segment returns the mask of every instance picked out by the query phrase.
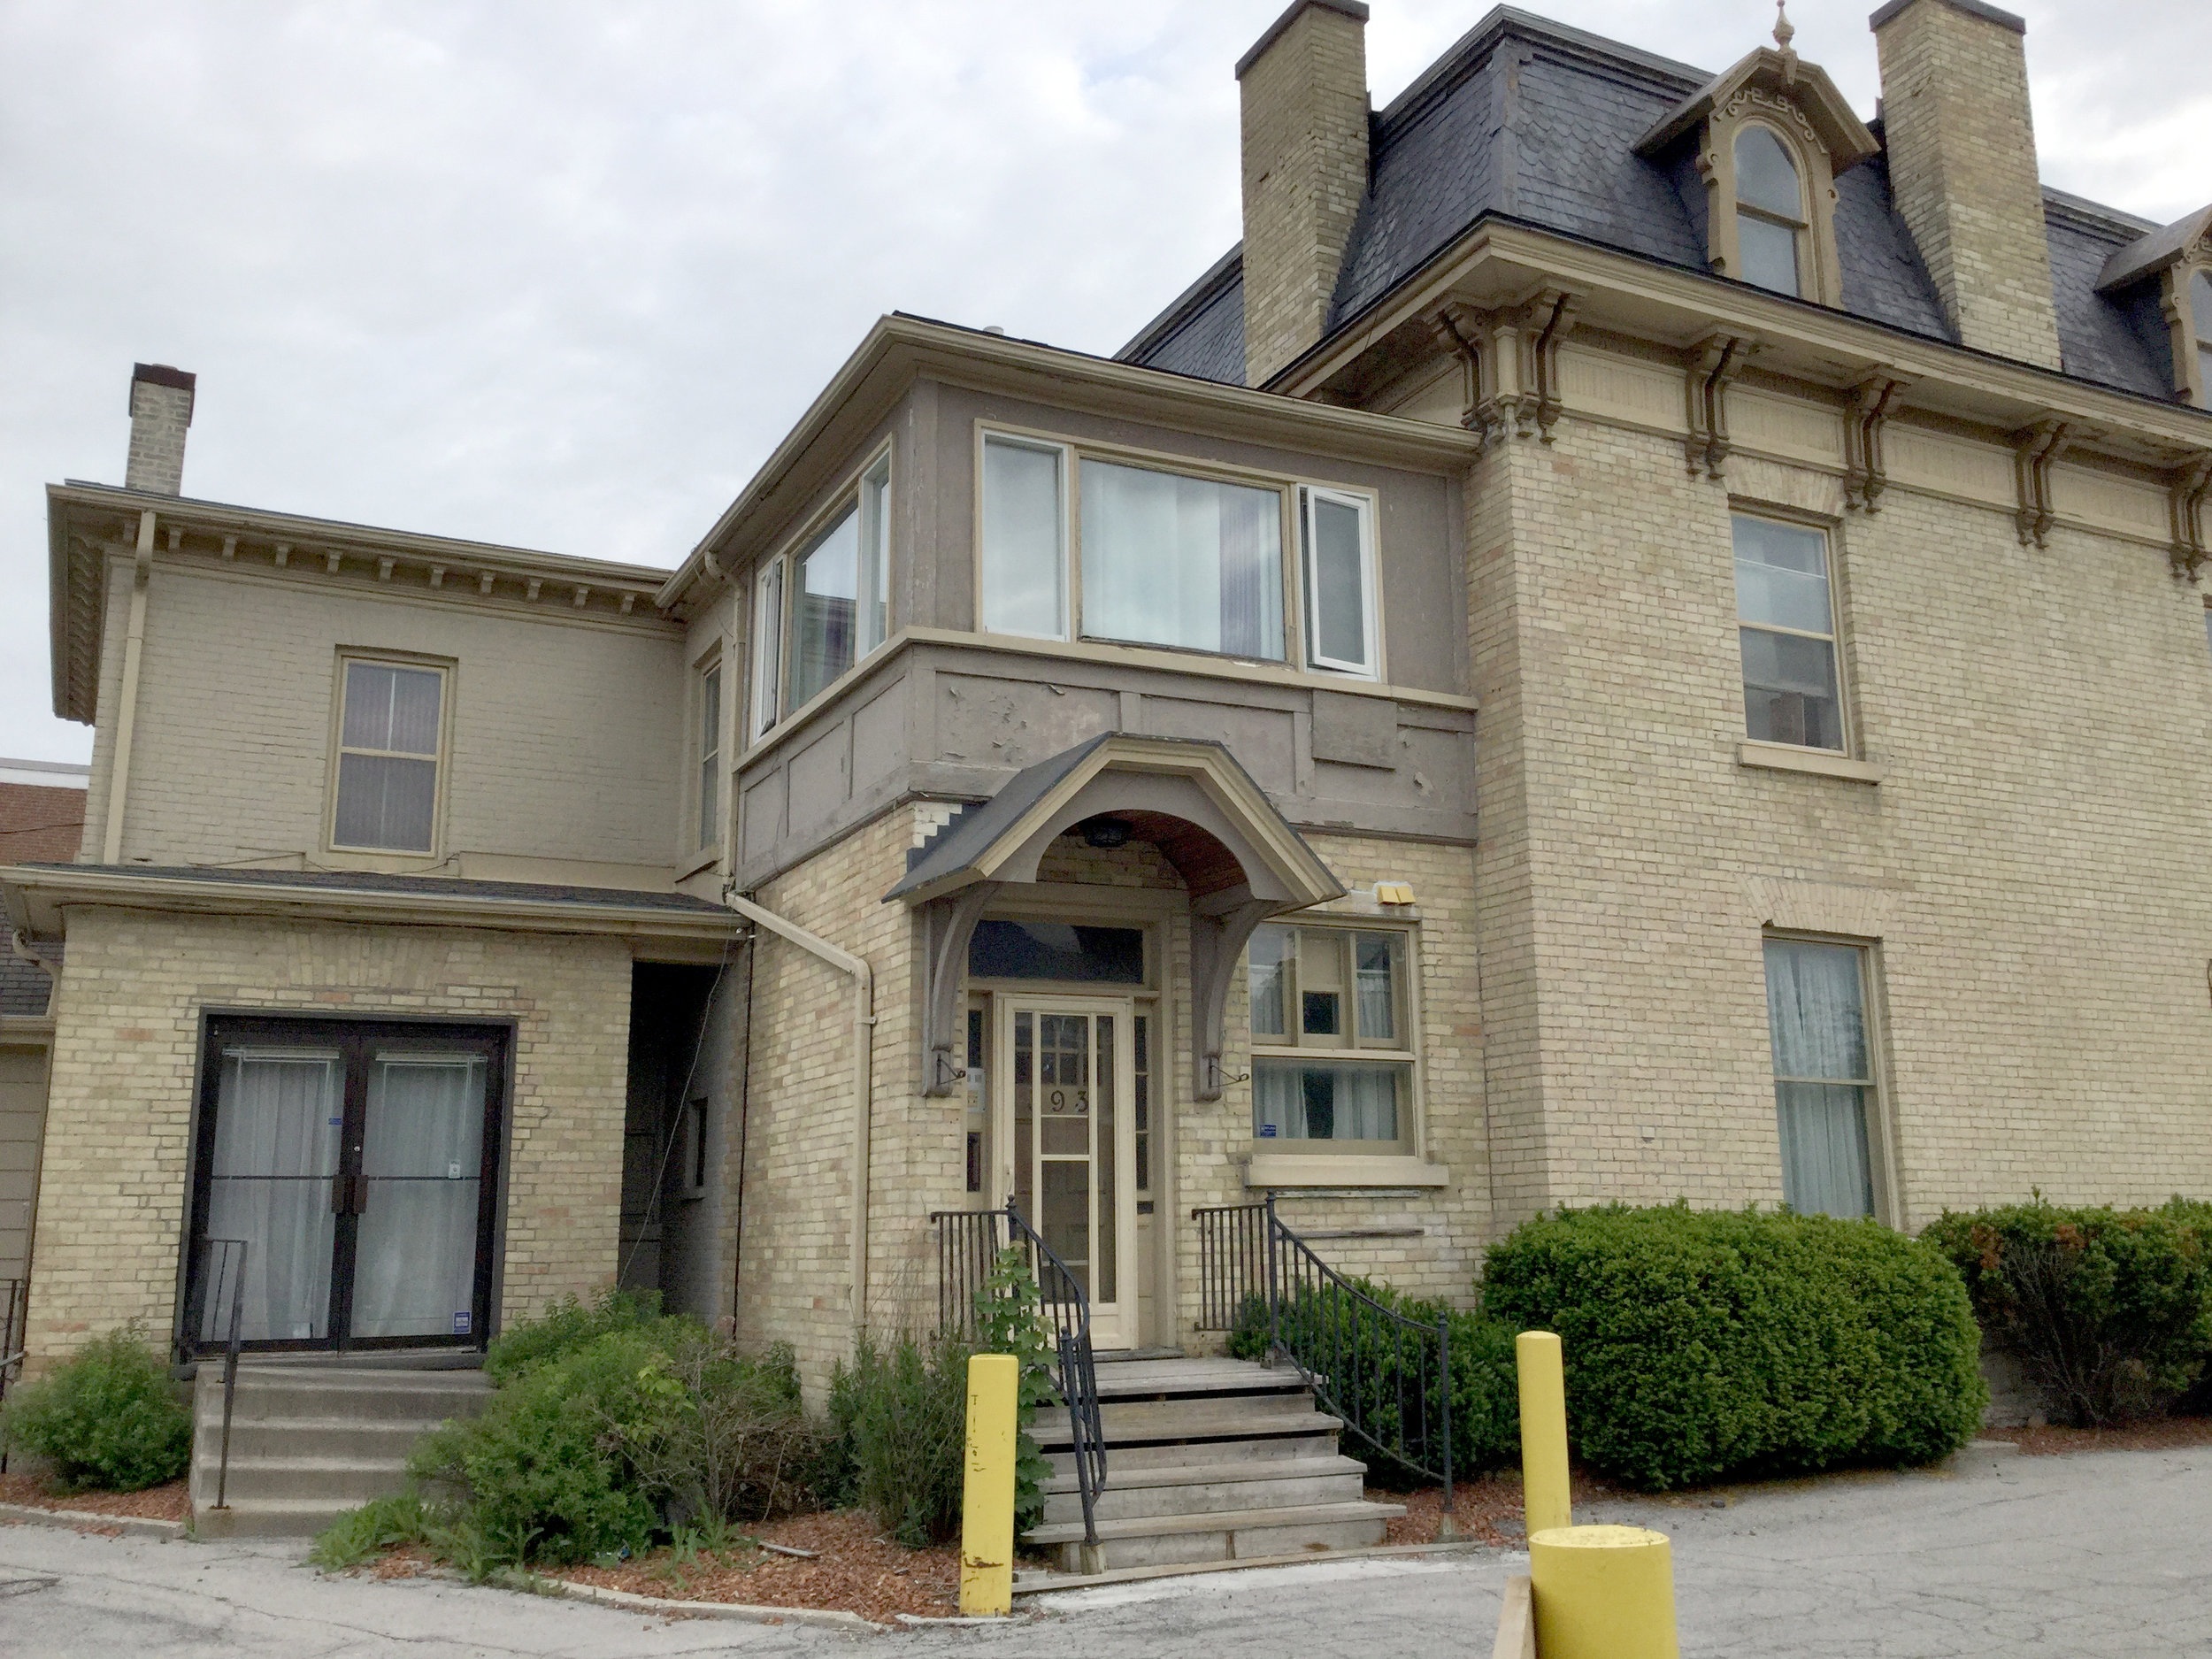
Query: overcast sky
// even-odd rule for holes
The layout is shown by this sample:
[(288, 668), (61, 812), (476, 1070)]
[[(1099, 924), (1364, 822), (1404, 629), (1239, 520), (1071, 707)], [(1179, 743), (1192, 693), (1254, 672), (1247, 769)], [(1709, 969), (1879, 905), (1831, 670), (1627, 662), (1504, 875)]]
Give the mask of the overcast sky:
[[(577, 554), (672, 566), (757, 467), (879, 314), (895, 308), (1110, 353), (1239, 235), (1235, 62), (1284, 0), (0, 0), (0, 756), (85, 759), (91, 732), (50, 716), (43, 483), (69, 477), (121, 481), (132, 362), (169, 362), (200, 377), (184, 484), (196, 496)], [(2203, 0), (2009, 0), (2024, 15), (2046, 181), (2165, 222), (2212, 199), (2212, 5)], [(1764, 39), (1773, 19), (1766, 0), (1525, 0), (1531, 10), (1717, 71)], [(1369, 79), (1379, 106), (1487, 12), (1485, 0), (1373, 0)], [(1870, 114), (1877, 90), (1870, 0), (1796, 0), (1797, 45)]]

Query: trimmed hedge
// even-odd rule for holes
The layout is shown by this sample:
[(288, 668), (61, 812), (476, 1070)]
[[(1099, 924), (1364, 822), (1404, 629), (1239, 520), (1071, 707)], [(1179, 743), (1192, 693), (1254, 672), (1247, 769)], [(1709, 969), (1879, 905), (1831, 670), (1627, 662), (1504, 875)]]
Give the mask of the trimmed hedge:
[(1484, 1313), (1517, 1328), (1548, 1328), (1563, 1338), (1571, 1434), (1580, 1457), (1604, 1474), (1658, 1491), (1736, 1476), (1817, 1471), (1844, 1465), (1926, 1463), (1954, 1451), (1978, 1432), (1988, 1395), (1978, 1372), (1978, 1331), (1962, 1280), (1937, 1248), (1874, 1223), (1781, 1213), (1700, 1211), (1677, 1206), (1570, 1211), (1525, 1223), (1488, 1254), (1482, 1286)]
[(2039, 1198), (2030, 1203), (1944, 1216), (1923, 1235), (1947, 1256), (1963, 1276), (1978, 1315), (1993, 1338), (2015, 1352), (2053, 1417), (2078, 1425), (2107, 1425), (2155, 1415), (2187, 1394), (2205, 1376), (2212, 1352), (2212, 1205), (2176, 1198), (2158, 1210), (2053, 1206)]

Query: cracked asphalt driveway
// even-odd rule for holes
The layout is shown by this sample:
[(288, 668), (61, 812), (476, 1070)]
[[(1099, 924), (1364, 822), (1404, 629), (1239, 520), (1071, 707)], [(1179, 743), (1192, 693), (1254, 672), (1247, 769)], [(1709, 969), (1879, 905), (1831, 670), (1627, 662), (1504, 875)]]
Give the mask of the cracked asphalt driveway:
[[(1059, 1595), (1033, 1617), (992, 1629), (929, 1629), (872, 1638), (794, 1625), (662, 1618), (442, 1581), (326, 1578), (302, 1566), (298, 1546), (111, 1539), (28, 1526), (0, 1527), (0, 1654), (106, 1659), (129, 1655), (449, 1659), (512, 1655), (817, 1655), (875, 1645), (918, 1656), (956, 1652), (1017, 1659), (1079, 1649), (1087, 1659), (1400, 1655), (1486, 1652), (1502, 1584), (1526, 1559), (1507, 1552), (1318, 1563), (1286, 1570), (1202, 1576)], [(1951, 1474), (1871, 1474), (1734, 1489), (1723, 1497), (1607, 1502), (1577, 1518), (1653, 1525), (1674, 1536), (1684, 1653), (1732, 1659), (1954, 1659), (1963, 1655), (2078, 1659), (2212, 1655), (2212, 1447), (1985, 1461)]]

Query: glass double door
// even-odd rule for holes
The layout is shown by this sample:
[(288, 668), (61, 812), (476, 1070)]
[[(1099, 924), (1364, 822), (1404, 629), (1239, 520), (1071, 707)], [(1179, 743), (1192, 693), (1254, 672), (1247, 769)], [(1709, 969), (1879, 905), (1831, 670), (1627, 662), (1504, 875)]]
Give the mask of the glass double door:
[(498, 1099), (503, 1083), (503, 1033), (488, 1029), (234, 1019), (213, 1027), (202, 1101), (188, 1309), (196, 1345), (225, 1342), (235, 1295), (242, 1340), (257, 1348), (342, 1348), (356, 1346), (476, 1345), (482, 1338), (488, 1308)]
[(995, 1145), (1005, 1149), (1002, 1197), (1010, 1195), (1091, 1299), (1094, 1344), (1104, 1349), (1133, 1347), (1137, 1339), (1135, 1121), (1129, 1083), (1133, 1074), (1133, 1004), (1118, 998), (1008, 998), (998, 1023), (1000, 1077), (1009, 1081), (996, 1094)]

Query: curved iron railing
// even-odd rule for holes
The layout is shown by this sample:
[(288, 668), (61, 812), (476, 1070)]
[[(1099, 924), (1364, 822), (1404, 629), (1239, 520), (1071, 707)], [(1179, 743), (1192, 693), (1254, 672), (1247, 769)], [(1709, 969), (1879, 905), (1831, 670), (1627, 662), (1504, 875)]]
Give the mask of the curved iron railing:
[(1084, 1286), (1023, 1217), (1011, 1198), (1002, 1210), (933, 1212), (928, 1217), (936, 1234), (939, 1264), (940, 1329), (967, 1333), (974, 1329), (978, 1302), (1003, 1250), (1010, 1246), (1025, 1250), (1039, 1289), (1041, 1312), (1055, 1333), (1057, 1363), (1053, 1380), (1069, 1412), (1071, 1448), (1084, 1522), (1086, 1549), (1096, 1549), (1095, 1507), (1107, 1471), (1088, 1300)]
[(1263, 1318), (1270, 1352), (1294, 1363), (1320, 1402), (1358, 1439), (1409, 1471), (1440, 1482), (1446, 1526), (1453, 1514), (1450, 1331), (1447, 1317), (1430, 1323), (1387, 1306), (1329, 1265), (1279, 1219), (1271, 1194), (1264, 1204), (1195, 1209), (1201, 1269), (1198, 1329), (1229, 1333)]

